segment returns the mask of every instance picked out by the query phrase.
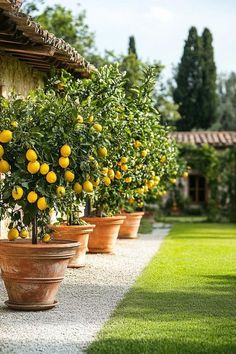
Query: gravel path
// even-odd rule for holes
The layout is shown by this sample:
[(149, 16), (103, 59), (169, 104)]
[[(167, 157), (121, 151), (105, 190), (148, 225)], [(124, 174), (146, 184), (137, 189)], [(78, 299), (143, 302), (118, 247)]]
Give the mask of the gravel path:
[(87, 255), (87, 266), (80, 269), (68, 269), (65, 278), (58, 295), (58, 299), (60, 303), (58, 307), (48, 311), (34, 312), (15, 312), (7, 309), (3, 304), (7, 297), (1, 280), (0, 284), (0, 353), (7, 354), (32, 354), (36, 353), (53, 354), (80, 354), (94, 338), (96, 334), (102, 327), (118, 303), (159, 248), (164, 237), (168, 232), (168, 228), (162, 228), (158, 225), (151, 235), (142, 235), (138, 240), (118, 240), (115, 255)]

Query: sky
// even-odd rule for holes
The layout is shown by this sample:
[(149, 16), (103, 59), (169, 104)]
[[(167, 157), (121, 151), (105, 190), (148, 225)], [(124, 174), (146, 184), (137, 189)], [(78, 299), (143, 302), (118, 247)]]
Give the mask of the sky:
[[(165, 66), (164, 76), (167, 78), (171, 76), (173, 66), (176, 66), (180, 60), (183, 50), (184, 42), (187, 37), (189, 28), (193, 25), (197, 27), (200, 34), (206, 26), (212, 31), (214, 41), (215, 57), (218, 73), (223, 72), (228, 73), (232, 71), (236, 71), (236, 0), (79, 0), (81, 7), (86, 10), (87, 16), (87, 22), (91, 30), (96, 33), (96, 44), (100, 53), (103, 53), (104, 49), (113, 50), (118, 54), (127, 53), (128, 41), (128, 37), (134, 34), (136, 41), (136, 46), (139, 57), (145, 60), (154, 61), (152, 60), (161, 61)], [(56, 0), (45, 0), (45, 5), (51, 5), (58, 3), (69, 8), (73, 9), (74, 13), (78, 13), (77, 0), (68, 0), (64, 1)]]

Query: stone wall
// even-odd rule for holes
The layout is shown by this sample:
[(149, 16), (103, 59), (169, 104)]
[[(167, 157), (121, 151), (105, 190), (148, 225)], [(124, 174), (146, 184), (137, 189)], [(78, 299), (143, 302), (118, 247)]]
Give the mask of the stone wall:
[(18, 94), (22, 96), (26, 96), (30, 91), (39, 87), (43, 87), (44, 83), (44, 75), (36, 70), (34, 70), (31, 66), (19, 61), (17, 58), (11, 56), (4, 53), (0, 52), (0, 86), (2, 86), (2, 92), (4, 96), (9, 94), (13, 90)]

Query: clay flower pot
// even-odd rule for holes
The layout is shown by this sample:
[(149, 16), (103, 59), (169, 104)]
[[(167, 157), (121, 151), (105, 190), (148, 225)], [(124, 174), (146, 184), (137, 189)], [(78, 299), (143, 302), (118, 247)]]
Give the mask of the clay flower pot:
[(18, 240), (14, 241), (0, 240), (0, 264), (2, 272), (2, 278), (5, 284), (6, 289), (8, 293), (9, 300), (5, 302), (8, 307), (19, 310), (44, 310), (49, 309), (59, 304), (55, 299), (58, 289), (62, 281), (70, 258), (75, 254), (78, 243), (74, 241), (57, 241), (46, 243), (40, 243), (33, 245), (30, 240)]
[(80, 244), (76, 251), (75, 255), (71, 258), (69, 262), (68, 267), (73, 268), (77, 268), (85, 266), (85, 261), (86, 253), (88, 246), (89, 234), (93, 232), (95, 225), (92, 225), (88, 224), (86, 225), (73, 225), (69, 226), (63, 225), (50, 225), (49, 227), (53, 230), (54, 230), (53, 234), (53, 238), (57, 240), (74, 240), (78, 242)]
[(105, 217), (83, 217), (83, 220), (89, 223), (97, 225), (96, 226), (92, 234), (90, 235), (88, 245), (88, 249), (90, 253), (113, 253), (115, 244), (119, 233), (120, 226), (124, 221), (126, 217), (122, 215), (123, 216)]
[(119, 235), (118, 237), (121, 238), (129, 239), (133, 239), (137, 238), (137, 236), (141, 220), (144, 214), (144, 212), (136, 212), (132, 213), (122, 213), (121, 215), (127, 216), (120, 228)]

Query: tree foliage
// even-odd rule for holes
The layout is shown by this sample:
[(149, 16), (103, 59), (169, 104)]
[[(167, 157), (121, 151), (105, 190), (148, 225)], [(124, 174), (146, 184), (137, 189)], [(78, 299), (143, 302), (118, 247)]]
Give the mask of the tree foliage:
[(218, 93), (219, 101), (217, 115), (217, 121), (211, 126), (211, 130), (222, 130), (231, 131), (229, 130), (236, 131), (236, 75), (233, 71), (229, 76), (221, 75), (218, 81)]
[(214, 61), (214, 56), (212, 44), (212, 36), (209, 30), (205, 29), (202, 36), (198, 36), (197, 30), (195, 27), (191, 27), (184, 48), (184, 52), (177, 70), (175, 79), (176, 81), (176, 87), (173, 93), (174, 100), (179, 106), (179, 111), (181, 118), (177, 123), (177, 128), (180, 130), (204, 129), (209, 128), (216, 118), (216, 107), (217, 103), (216, 88), (216, 69)]

